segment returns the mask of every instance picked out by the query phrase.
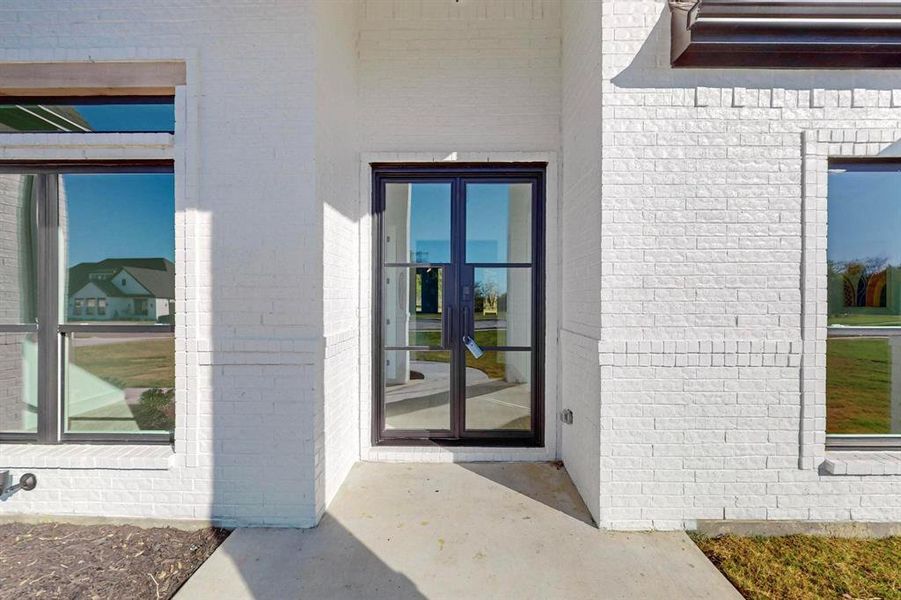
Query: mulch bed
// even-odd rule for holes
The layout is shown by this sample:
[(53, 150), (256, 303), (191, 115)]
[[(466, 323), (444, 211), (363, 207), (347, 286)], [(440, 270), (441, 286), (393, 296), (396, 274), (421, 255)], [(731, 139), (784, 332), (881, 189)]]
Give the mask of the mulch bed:
[(92, 526), (57, 523), (35, 524), (12, 523), (0, 525), (0, 600), (29, 598), (52, 599), (167, 599), (172, 597), (179, 588), (228, 536), (228, 531), (214, 528), (186, 531), (169, 528), (142, 528), (131, 526), (97, 525)]

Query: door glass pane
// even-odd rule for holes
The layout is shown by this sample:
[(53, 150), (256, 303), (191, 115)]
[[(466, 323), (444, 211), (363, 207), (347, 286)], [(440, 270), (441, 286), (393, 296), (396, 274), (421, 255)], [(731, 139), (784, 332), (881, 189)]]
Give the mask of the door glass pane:
[(37, 335), (32, 333), (0, 333), (0, 432), (22, 432), (35, 433), (37, 428)]
[(466, 185), (466, 261), (470, 263), (480, 263), (531, 262), (532, 212), (532, 183), (472, 183)]
[(383, 220), (383, 231), (385, 247), (385, 263), (449, 263), (451, 254), (450, 236), (451, 226), (451, 183), (386, 183), (385, 212)]
[(448, 430), (450, 426), (450, 386), (451, 380), (450, 351), (385, 351), (384, 383), (385, 387), (385, 413), (386, 429), (423, 430)]
[(107, 433), (170, 432), (174, 429), (175, 413), (175, 400), (174, 333), (133, 333), (125, 334), (77, 333), (66, 335), (66, 361), (64, 366), (65, 432), (102, 432)]
[(826, 390), (827, 412), (827, 434), (901, 434), (901, 337), (875, 337), (835, 337), (827, 340), (827, 373)]
[(118, 323), (172, 323), (174, 318), (175, 279), (174, 260), (174, 182), (172, 173), (118, 174), (67, 174), (60, 178), (60, 222), (64, 243), (60, 245), (66, 272), (65, 298), (63, 303), (66, 321)]
[(531, 430), (532, 368), (530, 351), (496, 351), (484, 353), (478, 360), (467, 351), (465, 424), (467, 430), (504, 430), (527, 431)]
[(532, 299), (531, 278), (531, 268), (513, 268), (491, 267), (474, 269), (474, 308), (473, 323), (476, 341), (481, 347), (504, 346), (529, 346), (531, 342), (531, 303)]
[(0, 325), (29, 324), (36, 322), (36, 210), (34, 194), (35, 175), (0, 174)]
[(901, 235), (901, 199), (897, 196), (901, 185), (901, 171), (873, 170), (864, 165), (858, 171), (850, 168), (831, 169), (828, 180), (828, 242), (827, 247), (828, 281), (828, 321), (830, 325), (867, 326), (901, 326)]
[(443, 290), (445, 282), (443, 267), (387, 267), (382, 271), (385, 278), (384, 301), (385, 347), (420, 346), (442, 347)]

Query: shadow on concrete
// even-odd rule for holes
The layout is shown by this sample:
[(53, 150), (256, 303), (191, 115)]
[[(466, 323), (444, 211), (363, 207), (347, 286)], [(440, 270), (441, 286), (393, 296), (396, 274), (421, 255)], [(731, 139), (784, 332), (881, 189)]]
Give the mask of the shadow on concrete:
[(588, 509), (562, 463), (458, 463), (460, 467), (505, 487), (566, 515), (590, 525), (595, 525)]
[(416, 600), (426, 598), (410, 579), (391, 568), (327, 512), (317, 528), (309, 529), (239, 529), (232, 533), (216, 553), (189, 579), (176, 596), (177, 600), (199, 600), (223, 598), (265, 600), (309, 599), (327, 598), (379, 600)]

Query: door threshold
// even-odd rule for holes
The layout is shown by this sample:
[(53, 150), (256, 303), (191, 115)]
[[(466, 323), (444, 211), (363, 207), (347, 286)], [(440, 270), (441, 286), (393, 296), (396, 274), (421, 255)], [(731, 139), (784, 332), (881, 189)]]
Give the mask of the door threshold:
[(474, 448), (492, 448), (496, 447), (507, 448), (544, 448), (543, 441), (534, 439), (500, 438), (487, 438), (483, 439), (461, 438), (429, 439), (418, 438), (396, 438), (376, 441), (372, 447), (451, 447)]

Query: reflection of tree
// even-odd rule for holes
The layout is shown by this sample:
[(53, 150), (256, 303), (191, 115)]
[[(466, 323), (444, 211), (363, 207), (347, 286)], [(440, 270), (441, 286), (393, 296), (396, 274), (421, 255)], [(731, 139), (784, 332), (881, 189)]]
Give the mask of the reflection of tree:
[(842, 299), (844, 307), (887, 307), (886, 289), (887, 271), (892, 268), (887, 257), (872, 257), (866, 259), (850, 261), (828, 261), (828, 276), (830, 281), (840, 282), (842, 287)]
[(475, 284), (475, 311), (484, 313), (498, 315), (498, 306), (499, 300), (503, 295), (498, 294), (499, 287), (497, 283), (494, 279), (486, 279)]

